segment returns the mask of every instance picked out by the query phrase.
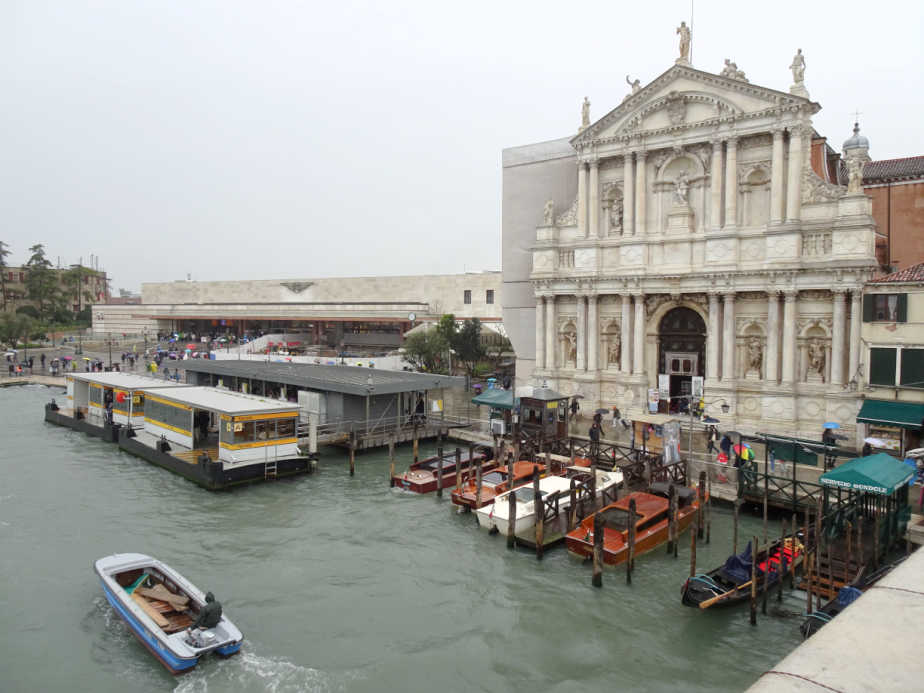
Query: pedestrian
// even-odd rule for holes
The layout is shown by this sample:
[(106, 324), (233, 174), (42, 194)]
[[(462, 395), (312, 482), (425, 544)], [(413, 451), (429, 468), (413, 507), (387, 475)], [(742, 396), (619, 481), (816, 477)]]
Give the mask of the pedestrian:
[(169, 379), (169, 367), (165, 366), (164, 365), (163, 372), (164, 380)]
[(579, 409), (579, 404), (577, 398), (574, 398), (571, 403), (570, 407), (571, 413), (572, 418), (575, 418)]
[(709, 429), (707, 439), (707, 452), (713, 454), (717, 454), (717, 450), (714, 444), (719, 440), (717, 428), (712, 424)]
[(870, 442), (865, 442), (862, 448), (861, 455), (862, 457), (866, 457), (872, 455), (872, 448)]
[(9, 361), (8, 365), (9, 371), (9, 377), (13, 378), (14, 372), (14, 366), (11, 360), (10, 362), (8, 356), (8, 361)]
[(721, 439), (720, 444), (720, 448), (725, 455), (729, 457), (731, 452), (732, 442), (730, 438), (726, 432)]
[(44, 371), (45, 369), (46, 357), (44, 353), (43, 352), (40, 356), (40, 360), (42, 369)]

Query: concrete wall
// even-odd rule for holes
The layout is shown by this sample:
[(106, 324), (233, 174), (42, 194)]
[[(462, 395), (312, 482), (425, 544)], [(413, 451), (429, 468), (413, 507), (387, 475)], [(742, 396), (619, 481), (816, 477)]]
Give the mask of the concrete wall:
[[(499, 319), (501, 304), (501, 272), (483, 272), (448, 275), (431, 275), (392, 277), (362, 277), (283, 280), (223, 281), (181, 281), (158, 283), (146, 283), (142, 285), (142, 304), (310, 303), (319, 302), (351, 303), (368, 301), (399, 303), (423, 302), (429, 304), (431, 311), (439, 314), (452, 313), (460, 317), (476, 317), (484, 319)], [(495, 291), (494, 304), (486, 304), (486, 292), (490, 289)], [(464, 304), (464, 290), (471, 290), (472, 304)]]
[(505, 149), (503, 154), (502, 262), (503, 272), (503, 312), (504, 326), (513, 345), (517, 358), (517, 384), (529, 384), (534, 366), (536, 333), (534, 292), (529, 277), (532, 270), (532, 250), (537, 226), (542, 223), (544, 206), (548, 199), (554, 200), (556, 217), (566, 211), (575, 199), (577, 191), (576, 157), (567, 137), (547, 142)]
[(872, 214), (877, 226), (878, 232), (886, 236), (890, 247), (888, 261), (897, 271), (924, 261), (924, 192), (924, 180), (911, 182), (888, 183), (876, 186), (866, 186), (865, 191), (872, 199)]

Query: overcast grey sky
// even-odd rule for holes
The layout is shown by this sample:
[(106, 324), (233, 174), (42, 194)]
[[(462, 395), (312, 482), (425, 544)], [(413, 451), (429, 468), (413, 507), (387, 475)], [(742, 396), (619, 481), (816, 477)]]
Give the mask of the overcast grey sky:
[[(420, 0), (305, 2), (265, 0), (59, 0), (0, 0), (0, 239), (12, 245), (12, 262), (25, 261), (29, 244), (43, 242), (52, 258), (69, 264), (96, 253), (118, 287), (138, 289), (142, 281), (228, 279), (444, 273), (500, 268), (501, 149), (575, 134), (583, 96), (590, 97), (592, 121), (619, 104), (627, 90), (626, 73), (646, 83), (670, 67), (677, 54), (676, 25), (690, 18), (690, 0), (646, 2), (444, 2)], [(712, 2), (698, 1), (693, 19), (693, 65), (714, 73), (731, 57), (754, 83), (786, 91), (791, 83), (790, 62), (797, 46), (806, 56), (806, 86), (823, 108), (813, 124), (837, 149), (850, 133), (855, 108), (876, 159), (924, 154), (923, 2)]]

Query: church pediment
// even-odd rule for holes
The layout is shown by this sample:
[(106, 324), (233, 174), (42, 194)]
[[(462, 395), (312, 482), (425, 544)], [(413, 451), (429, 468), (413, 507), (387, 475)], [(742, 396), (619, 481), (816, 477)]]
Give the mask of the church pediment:
[(701, 127), (716, 126), (726, 122), (769, 115), (782, 109), (806, 109), (809, 114), (819, 111), (819, 106), (805, 98), (751, 84), (745, 81), (704, 72), (683, 65), (675, 65), (638, 92), (629, 96), (618, 106), (602, 118), (591, 124), (571, 140), (572, 145), (579, 149), (594, 143), (609, 142), (634, 136), (666, 133)]

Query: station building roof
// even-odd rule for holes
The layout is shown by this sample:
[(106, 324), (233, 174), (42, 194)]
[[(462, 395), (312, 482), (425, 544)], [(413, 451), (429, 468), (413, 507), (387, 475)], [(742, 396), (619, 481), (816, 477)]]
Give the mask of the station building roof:
[(466, 386), (464, 377), (401, 371), (386, 370), (352, 366), (287, 363), (241, 360), (195, 360), (183, 363), (187, 372), (211, 373), (217, 375), (251, 379), (303, 387), (311, 390), (334, 392), (362, 396), (392, 394), (439, 389), (462, 389)]
[(161, 379), (138, 374), (112, 371), (112, 372), (71, 373), (65, 374), (68, 379), (84, 381), (98, 384), (108, 387), (122, 389), (129, 391), (163, 388), (190, 387), (189, 385), (161, 378)]
[(298, 408), (297, 404), (269, 398), (251, 395), (205, 386), (190, 386), (168, 392), (158, 391), (156, 397), (194, 408), (208, 410), (230, 415), (251, 415), (268, 414), (284, 412), (295, 412)]

